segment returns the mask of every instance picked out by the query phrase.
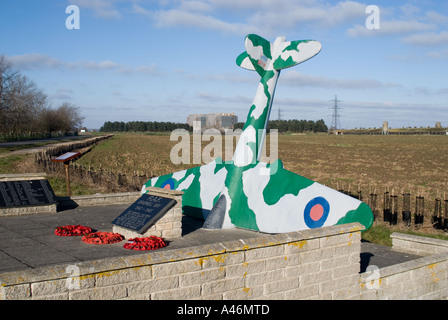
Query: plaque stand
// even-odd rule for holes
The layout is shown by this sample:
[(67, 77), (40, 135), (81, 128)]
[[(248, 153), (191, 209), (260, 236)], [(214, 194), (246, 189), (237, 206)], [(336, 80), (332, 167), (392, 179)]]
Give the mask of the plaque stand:
[(45, 213), (56, 213), (57, 209), (58, 201), (47, 179), (47, 175), (44, 173), (29, 173), (25, 174), (0, 174), (0, 216), (24, 215), (28, 214)]
[(80, 156), (82, 154), (78, 152), (67, 152), (60, 156), (51, 160), (54, 162), (63, 162), (65, 169), (66, 178), (66, 182), (67, 196), (69, 197), (71, 196), (70, 183), (70, 177), (69, 168), (70, 160), (74, 159)]
[(163, 214), (160, 218), (145, 231), (140, 233), (118, 225), (113, 224), (113, 232), (122, 234), (126, 239), (135, 238), (148, 237), (152, 235), (166, 239), (174, 239), (182, 236), (182, 199), (183, 191), (172, 190), (152, 187), (147, 187), (146, 190), (148, 195), (150, 195), (172, 199), (175, 201), (173, 206), (170, 207), (167, 212)]

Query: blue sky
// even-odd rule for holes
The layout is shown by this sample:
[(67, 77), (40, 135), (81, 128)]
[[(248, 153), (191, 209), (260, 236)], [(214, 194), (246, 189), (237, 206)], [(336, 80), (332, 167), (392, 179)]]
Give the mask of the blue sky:
[[(324, 120), (330, 126), (332, 101), (336, 94), (340, 100), (342, 128), (380, 127), (386, 119), (391, 127), (413, 126), (433, 126), (437, 120), (448, 127), (448, 1), (374, 1), (366, 3), (357, 1), (265, 0), (206, 0), (188, 1), (166, 0), (155, 1), (139, 0), (40, 0), (0, 0), (0, 52), (12, 61), (20, 71), (34, 81), (49, 96), (54, 107), (66, 101), (79, 106), (87, 128), (100, 128), (105, 121), (168, 121), (185, 123), (189, 113), (235, 112), (241, 122), (245, 120), (259, 81), (258, 74), (239, 68), (234, 61), (244, 49), (244, 37), (252, 32), (272, 41), (281, 34), (289, 40), (314, 39), (322, 42), (322, 51), (314, 58), (291, 69), (283, 70), (278, 83), (270, 119), (277, 119), (280, 108), (282, 119)], [(79, 6), (80, 29), (66, 29), (66, 8), (69, 4)], [(367, 5), (377, 5), (380, 11), (379, 29), (367, 29)]]

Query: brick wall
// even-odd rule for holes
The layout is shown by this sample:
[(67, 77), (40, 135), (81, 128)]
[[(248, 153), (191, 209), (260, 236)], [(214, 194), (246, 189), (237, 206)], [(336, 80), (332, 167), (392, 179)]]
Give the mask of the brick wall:
[(123, 258), (113, 258), (70, 265), (53, 266), (33, 270), (4, 273), (0, 275), (0, 298), (5, 299), (200, 299), (333, 299), (358, 298), (359, 294), (360, 225), (356, 223), (312, 230), (265, 236), (173, 250), (165, 249)]
[(448, 299), (448, 241), (397, 233), (391, 235), (394, 250), (425, 256), (421, 258), (379, 269), (374, 267), (362, 274), (360, 278), (360, 299), (426, 299), (430, 300), (437, 299)]
[(62, 265), (0, 274), (0, 299), (152, 299), (231, 299), (235, 300), (258, 299), (373, 299), (446, 299), (448, 295), (448, 252), (438, 253), (410, 261), (379, 269), (374, 266), (360, 275), (360, 224), (348, 224), (343, 225), (276, 235), (265, 235), (252, 238), (178, 249), (167, 248), (137, 255), (86, 262), (73, 265)]

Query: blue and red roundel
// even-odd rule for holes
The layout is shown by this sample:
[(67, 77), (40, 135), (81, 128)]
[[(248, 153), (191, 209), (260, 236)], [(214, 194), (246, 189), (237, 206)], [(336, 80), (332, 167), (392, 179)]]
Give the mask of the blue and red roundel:
[(304, 210), (304, 220), (306, 224), (309, 228), (318, 228), (322, 226), (327, 219), (330, 210), (330, 206), (328, 202), (325, 198), (321, 197), (316, 197), (308, 202)]
[(174, 179), (170, 178), (169, 178), (163, 182), (160, 187), (165, 189), (169, 189), (173, 190), (175, 186), (175, 182)]

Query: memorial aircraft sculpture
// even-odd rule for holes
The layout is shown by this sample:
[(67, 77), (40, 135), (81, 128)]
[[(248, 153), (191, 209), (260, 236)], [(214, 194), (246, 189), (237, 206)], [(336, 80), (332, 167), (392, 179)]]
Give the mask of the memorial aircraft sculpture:
[(142, 188), (142, 193), (146, 193), (146, 187), (158, 187), (184, 191), (182, 200), (183, 214), (205, 220), (203, 229), (220, 229), (238, 227), (268, 233), (282, 233), (359, 221), (367, 229), (373, 224), (373, 213), (368, 205), (354, 198), (284, 169), (282, 162), (278, 159), (270, 163), (260, 161), (275, 90), (280, 70), (294, 66), (311, 58), (321, 51), (321, 43), (313, 40), (286, 41), (285, 37), (279, 37), (272, 43), (255, 34), (250, 34), (245, 39), (246, 51), (238, 56), (236, 62), (240, 67), (257, 72), (261, 79), (232, 159), (225, 162), (219, 157), (207, 164), (150, 179)]

